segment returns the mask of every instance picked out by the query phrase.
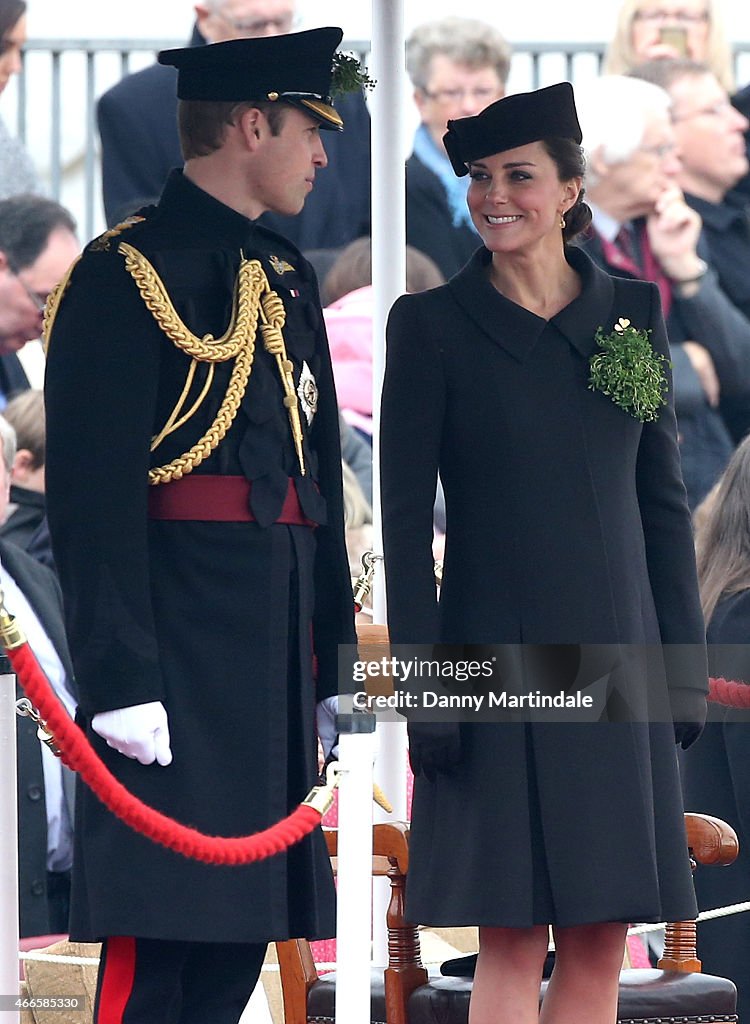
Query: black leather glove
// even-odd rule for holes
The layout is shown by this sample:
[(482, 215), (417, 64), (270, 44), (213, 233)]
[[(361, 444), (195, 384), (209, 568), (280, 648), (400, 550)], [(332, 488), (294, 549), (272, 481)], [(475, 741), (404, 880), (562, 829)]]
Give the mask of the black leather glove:
[(685, 750), (695, 742), (701, 734), (706, 721), (707, 709), (706, 695), (701, 691), (690, 688), (683, 687), (669, 690), (670, 707), (674, 726), (675, 741)]
[(458, 765), (461, 759), (461, 737), (459, 724), (454, 722), (408, 722), (409, 757), (412, 770), (415, 776), (422, 774), (431, 782), (435, 782), (438, 772), (449, 772)]

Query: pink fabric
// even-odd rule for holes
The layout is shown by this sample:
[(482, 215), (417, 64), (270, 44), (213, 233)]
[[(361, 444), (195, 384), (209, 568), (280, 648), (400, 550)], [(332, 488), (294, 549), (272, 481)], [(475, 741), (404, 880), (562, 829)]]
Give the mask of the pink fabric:
[(627, 946), (631, 964), (633, 968), (649, 968), (652, 966), (650, 962), (643, 937), (639, 935), (630, 935), (627, 940)]
[[(323, 310), (328, 335), (339, 406), (348, 422), (354, 420), (355, 425), (371, 432), (372, 400), (373, 296), (371, 285), (349, 293)], [(355, 414), (351, 419), (348, 412)]]

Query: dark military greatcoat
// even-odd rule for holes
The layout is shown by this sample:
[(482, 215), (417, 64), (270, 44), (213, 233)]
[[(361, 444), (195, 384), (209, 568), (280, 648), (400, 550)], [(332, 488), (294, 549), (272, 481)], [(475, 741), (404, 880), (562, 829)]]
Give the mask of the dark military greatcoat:
[[(47, 489), (49, 516), (85, 724), (99, 711), (162, 700), (168, 713), (174, 761), (168, 767), (139, 765), (89, 734), (100, 755), (128, 789), (173, 817), (212, 835), (245, 835), (273, 825), (299, 803), (313, 782), (315, 763), (314, 702), (337, 691), (337, 644), (354, 642), (352, 599), (344, 542), (337, 410), (327, 344), (313, 271), (292, 245), (220, 203), (174, 171), (158, 206), (120, 234), (91, 243), (73, 273), (51, 331), (47, 377)], [(321, 834), (316, 833), (286, 854), (244, 867), (209, 867), (185, 859), (127, 830), (84, 789), (77, 804), (77, 842), (71, 933), (80, 940), (120, 934), (167, 939), (256, 942), (289, 936), (320, 936), (332, 934), (332, 880)], [(191, 359), (168, 338), (145, 305), (117, 247), (123, 240), (149, 259), (182, 321), (197, 337), (222, 335), (231, 318), (233, 290), (241, 257), (258, 260), (286, 309), (284, 336), (297, 387), (302, 373), (308, 381), (301, 410), (306, 474), (301, 475), (275, 359), (265, 350), (258, 333), (250, 381), (228, 434), (192, 474), (227, 475), (251, 480), (252, 522), (149, 519), (147, 473), (188, 451), (213, 424), (235, 360), (214, 364), (214, 379), (207, 382), (207, 363), (198, 363), (184, 408), (188, 413), (207, 385), (206, 400), (150, 454), (151, 439), (161, 431), (186, 384)], [(318, 526), (277, 523), (291, 478), (305, 517)], [(318, 382), (317, 412), (308, 424), (315, 397), (310, 375)]]
[[(439, 289), (398, 299), (390, 315), (382, 417), (384, 535), (391, 639), (397, 643), (624, 645), (624, 650), (659, 651), (654, 683), (664, 685), (665, 671), (660, 644), (677, 645), (679, 669), (665, 674), (668, 685), (706, 690), (704, 631), (696, 584), (690, 520), (680, 473), (672, 399), (655, 422), (643, 424), (588, 383), (597, 327), (609, 333), (621, 317), (651, 334), (653, 348), (666, 355), (666, 339), (655, 286), (610, 278), (578, 250), (566, 254), (582, 281), (581, 294), (548, 322), (502, 296), (488, 281), (489, 253), (482, 248), (460, 273)], [(660, 721), (548, 722), (462, 722), (462, 763), (433, 783), (419, 775), (415, 788), (408, 909), (410, 919), (426, 923), (522, 926), (548, 922), (566, 925), (612, 920), (655, 920), (693, 914), (695, 905), (687, 858), (672, 726), (666, 715)], [(445, 493), (447, 527), (441, 594), (436, 598), (432, 553), (432, 507), (438, 470)]]

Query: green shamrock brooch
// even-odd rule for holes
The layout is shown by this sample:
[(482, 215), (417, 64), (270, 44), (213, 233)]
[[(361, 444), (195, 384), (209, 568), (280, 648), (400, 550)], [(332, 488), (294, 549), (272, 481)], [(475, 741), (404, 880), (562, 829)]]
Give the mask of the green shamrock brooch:
[(590, 361), (589, 389), (600, 391), (611, 398), (615, 404), (641, 422), (655, 421), (658, 417), (660, 407), (666, 405), (667, 382), (663, 369), (666, 357), (655, 352), (649, 339), (650, 330), (642, 331), (633, 327), (628, 319), (620, 318), (610, 334), (604, 334), (602, 327), (598, 327), (595, 338), (601, 350), (593, 355)]

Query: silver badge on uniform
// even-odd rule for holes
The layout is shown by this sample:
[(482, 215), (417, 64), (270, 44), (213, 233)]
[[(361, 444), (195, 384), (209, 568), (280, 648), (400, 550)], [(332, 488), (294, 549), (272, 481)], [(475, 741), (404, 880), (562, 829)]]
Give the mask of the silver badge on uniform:
[(303, 361), (297, 391), (301, 406), (306, 418), (308, 426), (310, 426), (317, 411), (318, 397), (318, 388), (317, 383), (306, 361)]

